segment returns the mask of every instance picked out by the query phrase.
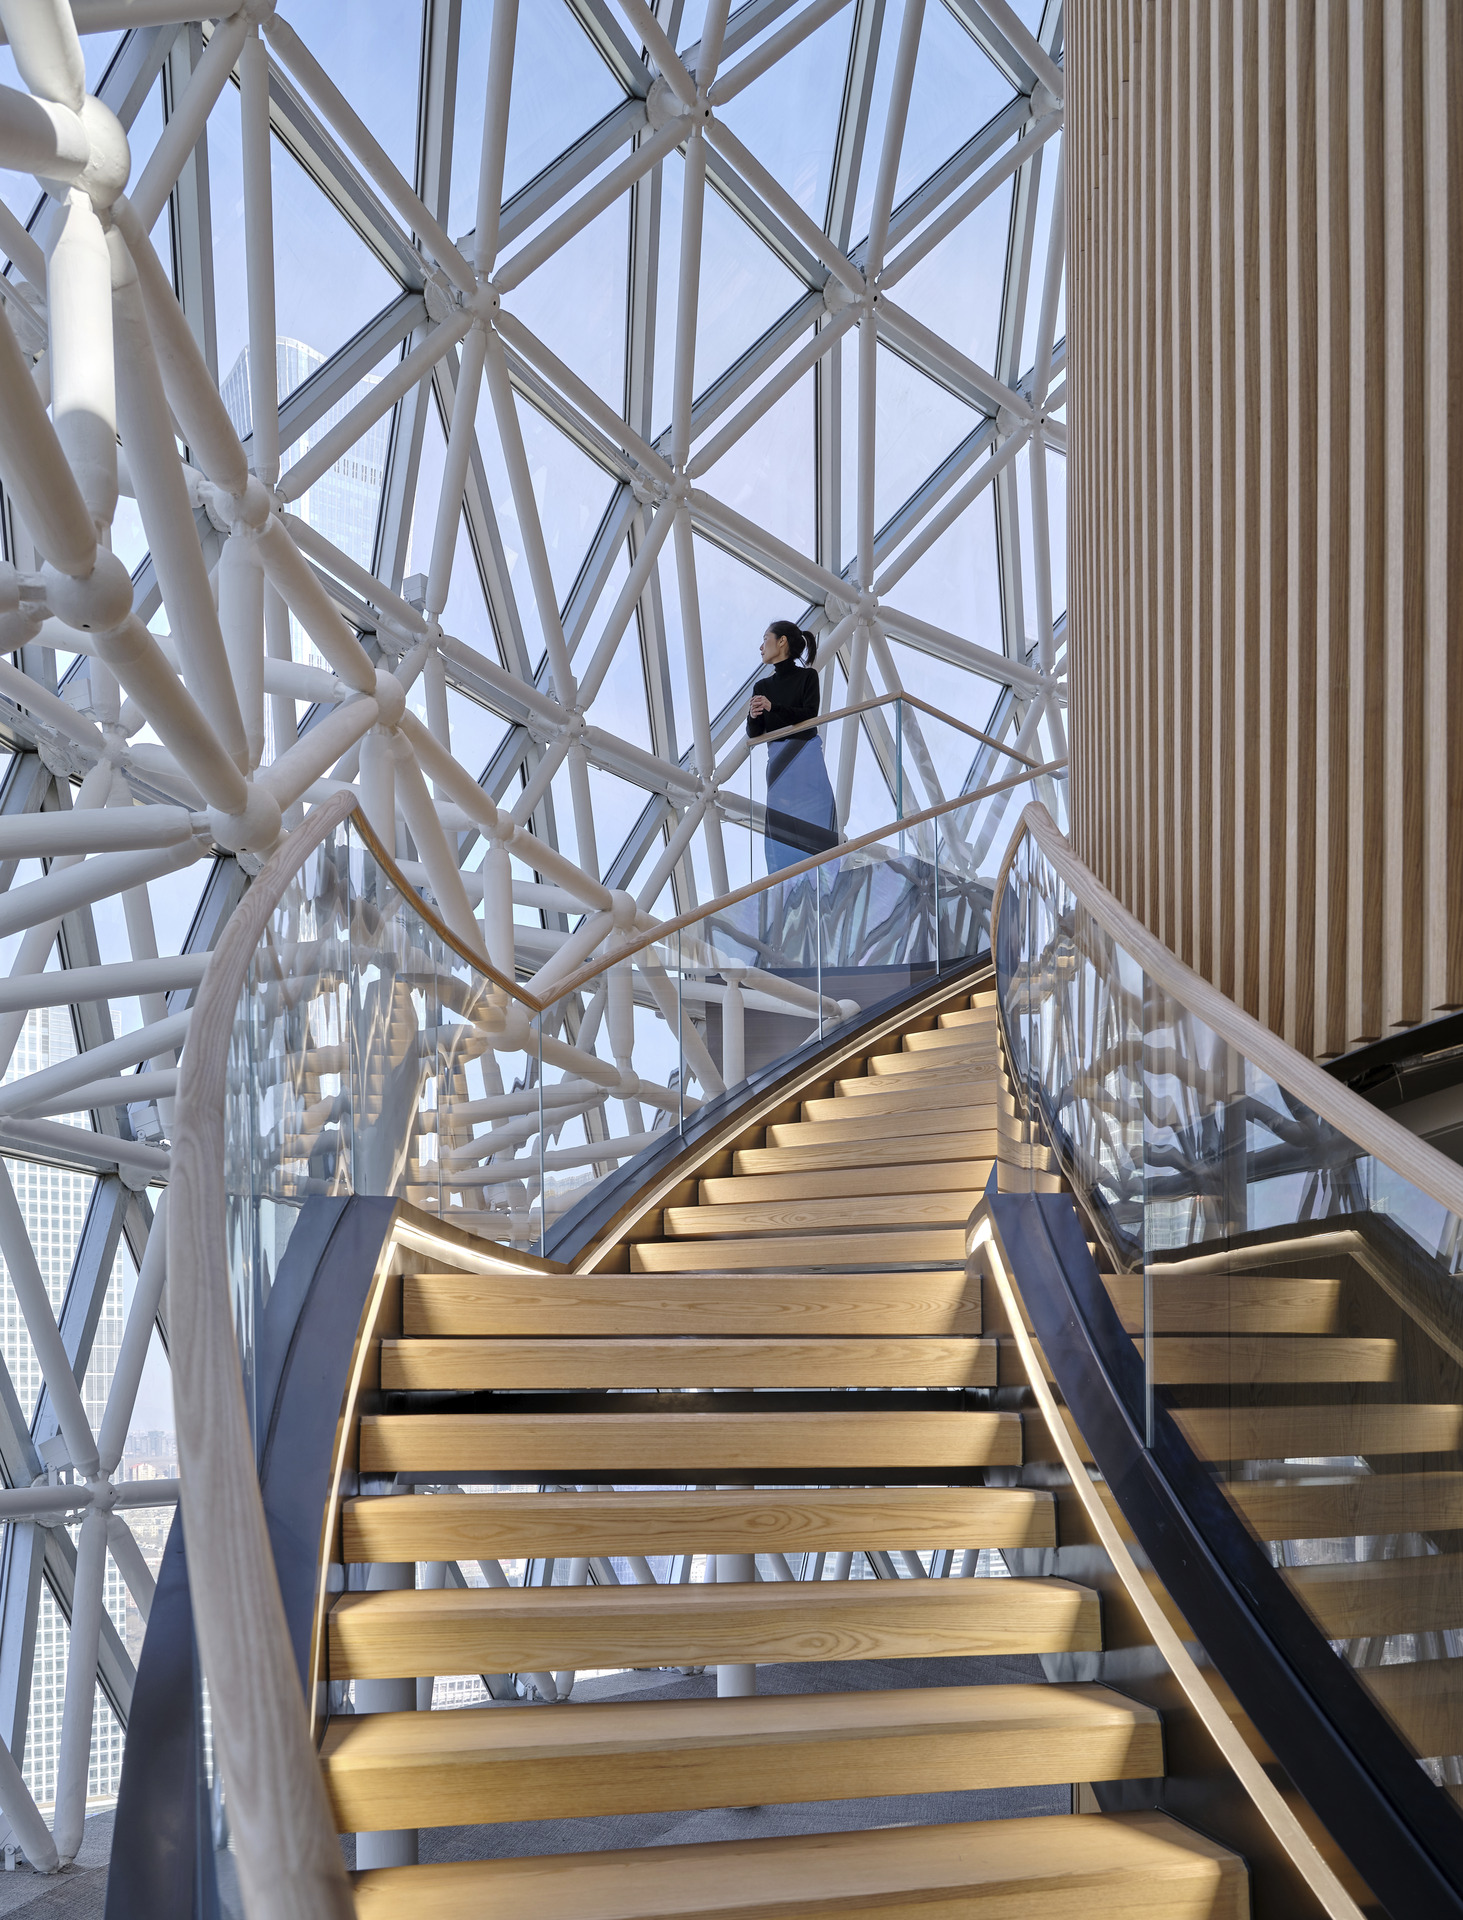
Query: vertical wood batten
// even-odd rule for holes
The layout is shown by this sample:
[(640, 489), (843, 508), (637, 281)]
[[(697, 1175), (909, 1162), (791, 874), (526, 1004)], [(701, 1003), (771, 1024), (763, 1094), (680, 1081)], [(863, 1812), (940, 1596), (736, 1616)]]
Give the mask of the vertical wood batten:
[(1463, 9), (1447, 1), (1069, 0), (1067, 27), (1071, 537), (1069, 633), (1074, 840), (1078, 852), (1136, 915), (1181, 957), (1306, 1053), (1330, 1055), (1463, 1005), (1463, 76)]

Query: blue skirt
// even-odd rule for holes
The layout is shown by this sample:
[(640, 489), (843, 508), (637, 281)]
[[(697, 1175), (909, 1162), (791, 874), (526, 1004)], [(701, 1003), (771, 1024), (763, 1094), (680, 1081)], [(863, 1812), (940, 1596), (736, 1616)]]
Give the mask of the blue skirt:
[(768, 874), (775, 873), (838, 844), (834, 798), (824, 764), (821, 735), (814, 731), (775, 742), (769, 747), (765, 842)]

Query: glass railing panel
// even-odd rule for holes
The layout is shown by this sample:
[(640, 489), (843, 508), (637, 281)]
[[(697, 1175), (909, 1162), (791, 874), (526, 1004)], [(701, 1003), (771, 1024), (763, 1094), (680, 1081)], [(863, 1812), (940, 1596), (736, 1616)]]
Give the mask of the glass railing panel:
[(339, 827), (307, 857), (280, 899), (252, 959), (232, 1035), (225, 1118), (226, 1221), (238, 1341), (252, 1419), (256, 1328), (302, 1206), (312, 1196), (351, 1192), (350, 927), (346, 828)]
[(1003, 895), (997, 977), (1020, 1080), (1099, 1240), (1099, 1265), (1145, 1362), (1141, 1400), (1131, 1410), (1151, 1445), (1154, 1409), (1165, 1410), (1339, 1659), (1352, 1669), (1436, 1784), (1463, 1786), (1463, 1218), (1329, 1120), (1219, 1032), (1088, 913), (1032, 839), (1016, 851)]

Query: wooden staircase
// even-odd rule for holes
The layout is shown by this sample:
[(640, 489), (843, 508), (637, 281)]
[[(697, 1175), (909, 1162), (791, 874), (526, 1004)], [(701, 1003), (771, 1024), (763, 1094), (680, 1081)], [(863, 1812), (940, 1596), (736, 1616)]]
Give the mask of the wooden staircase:
[[(326, 1644), (330, 1680), (1097, 1652), (1103, 1631), (1096, 1594), (1061, 1578), (927, 1578), (921, 1555), (1057, 1546), (1052, 1493), (1000, 1483), (1034, 1451), (1027, 1415), (993, 1403), (1009, 1365), (965, 1268), (965, 1223), (989, 1176), (996, 1132), (994, 996), (986, 991), (894, 1033), (741, 1143), (709, 1154), (699, 1174), (635, 1221), (594, 1272), (407, 1272), (402, 1279), (400, 1333), (380, 1343), (381, 1404), (358, 1422), (361, 1475), (433, 1477), (463, 1492), (344, 1502), (339, 1551), (346, 1564), (567, 1559), (580, 1584), (348, 1591), (329, 1610)], [(1151, 1778), (1164, 1770), (1159, 1715), (1103, 1685), (988, 1684), (335, 1715), (324, 1732), (321, 1763), (342, 1833), (772, 1805)], [(1249, 1914), (1248, 1875), (1240, 1859), (1161, 1813), (1067, 1815), (373, 1869), (355, 1877), (360, 1915), (608, 1920), (924, 1912), (1029, 1920), (1135, 1914), (1165, 1920)], [(723, 1584), (583, 1584), (613, 1556), (766, 1556), (774, 1577)], [(859, 1555), (897, 1557), (910, 1578), (847, 1578)], [(821, 1555), (821, 1578), (785, 1579), (787, 1555)]]

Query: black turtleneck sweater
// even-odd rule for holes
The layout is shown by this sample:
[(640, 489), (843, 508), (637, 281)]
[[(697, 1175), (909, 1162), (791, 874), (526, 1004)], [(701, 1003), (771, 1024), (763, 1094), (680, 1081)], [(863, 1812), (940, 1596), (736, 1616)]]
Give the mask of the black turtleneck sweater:
[(772, 711), (747, 718), (747, 733), (754, 738), (813, 720), (819, 711), (819, 676), (813, 668), (785, 660), (777, 663), (771, 675), (756, 682), (753, 693), (768, 698)]

